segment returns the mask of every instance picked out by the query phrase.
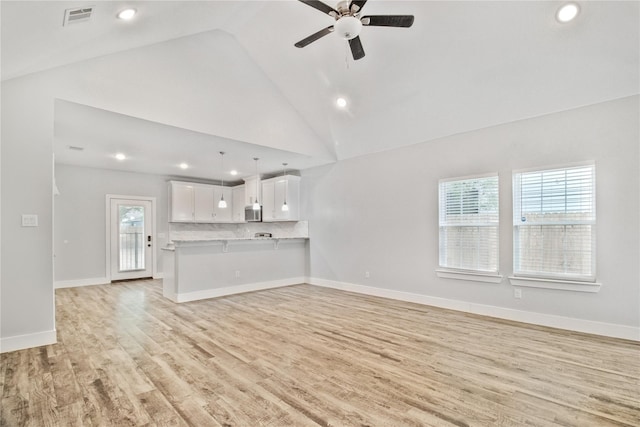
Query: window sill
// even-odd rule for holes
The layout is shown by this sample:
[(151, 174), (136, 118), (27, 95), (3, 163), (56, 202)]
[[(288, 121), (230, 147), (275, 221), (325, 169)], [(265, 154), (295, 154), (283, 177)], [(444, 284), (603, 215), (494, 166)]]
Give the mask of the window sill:
[(549, 289), (564, 290), (580, 292), (596, 293), (600, 291), (601, 283), (572, 281), (553, 279), (543, 279), (527, 277), (521, 277), (509, 276), (510, 283), (514, 286), (529, 287)]
[(478, 273), (466, 272), (454, 271), (438, 269), (436, 271), (436, 275), (441, 278), (463, 280), (480, 282), (491, 283), (500, 283), (504, 277), (502, 275), (490, 273)]

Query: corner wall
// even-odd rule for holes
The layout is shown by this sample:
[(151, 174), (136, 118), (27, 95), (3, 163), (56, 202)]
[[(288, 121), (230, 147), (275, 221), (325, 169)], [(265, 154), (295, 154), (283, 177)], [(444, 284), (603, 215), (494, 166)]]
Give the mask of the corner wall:
[[(639, 97), (635, 96), (484, 129), (402, 148), (343, 161), (330, 165), (303, 171), (302, 193), (309, 223), (311, 282), (358, 291), (441, 303), (457, 309), (474, 306), (497, 313), (518, 312), (513, 320), (525, 320), (567, 318), (565, 324), (610, 325), (612, 330), (623, 331), (614, 335), (640, 339), (640, 146)], [(513, 299), (513, 289), (507, 278), (512, 272), (512, 203), (511, 182), (513, 170), (559, 165), (595, 159), (597, 182), (597, 279), (603, 286), (598, 294), (545, 289), (523, 288), (523, 299)], [(500, 182), (500, 273), (505, 277), (499, 285), (435, 277), (438, 265), (438, 179), (482, 174), (498, 171)]]

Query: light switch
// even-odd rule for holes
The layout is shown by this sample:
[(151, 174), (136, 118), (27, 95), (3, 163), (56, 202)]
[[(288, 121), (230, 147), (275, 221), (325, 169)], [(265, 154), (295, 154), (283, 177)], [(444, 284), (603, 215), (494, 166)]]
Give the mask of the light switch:
[(38, 225), (38, 215), (36, 214), (22, 214), (22, 227), (37, 227)]

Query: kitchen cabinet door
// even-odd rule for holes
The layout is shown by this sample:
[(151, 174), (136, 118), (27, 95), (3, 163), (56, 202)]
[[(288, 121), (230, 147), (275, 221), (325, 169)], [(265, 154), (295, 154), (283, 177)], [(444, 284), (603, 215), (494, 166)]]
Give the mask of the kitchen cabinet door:
[(198, 223), (210, 223), (215, 221), (214, 204), (214, 185), (196, 184), (194, 187), (194, 220)]
[[(282, 221), (299, 221), (299, 185), (300, 177), (290, 175), (282, 176), (263, 181), (262, 191), (263, 203), (263, 221), (267, 222)], [(285, 200), (289, 209), (285, 211), (282, 210)]]
[(194, 186), (189, 183), (176, 182), (172, 181), (169, 184), (169, 222), (194, 222)]
[(245, 222), (245, 216), (244, 212), (245, 208), (245, 185), (241, 185), (232, 188), (232, 198), (233, 202), (232, 207), (232, 222)]
[(275, 183), (272, 179), (263, 181), (262, 188), (262, 218), (263, 222), (268, 222), (276, 220), (275, 211)]
[[(298, 221), (300, 218), (300, 177), (287, 175), (284, 180), (279, 180), (276, 184), (275, 192), (277, 219), (283, 221)], [(288, 210), (283, 212), (282, 207), (286, 199)]]
[[(291, 210), (291, 202), (287, 196), (287, 179), (278, 179), (274, 184), (274, 220), (288, 220)], [(283, 211), (282, 208), (286, 199), (287, 203), (287, 207), (290, 209), (287, 211)]]

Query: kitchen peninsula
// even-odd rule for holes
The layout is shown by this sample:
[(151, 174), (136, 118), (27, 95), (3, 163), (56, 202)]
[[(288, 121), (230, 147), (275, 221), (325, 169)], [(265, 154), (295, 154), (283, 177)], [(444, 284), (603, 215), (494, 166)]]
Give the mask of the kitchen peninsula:
[[(163, 281), (163, 295), (175, 302), (185, 302), (239, 293), (303, 283), (307, 275), (308, 265), (308, 226), (306, 220), (292, 223), (270, 224), (263, 223), (234, 225), (228, 224), (210, 224), (194, 230), (193, 224), (187, 229), (174, 225), (171, 232), (171, 243), (163, 249), (164, 276)], [(254, 237), (265, 233), (271, 233), (273, 237)]]

